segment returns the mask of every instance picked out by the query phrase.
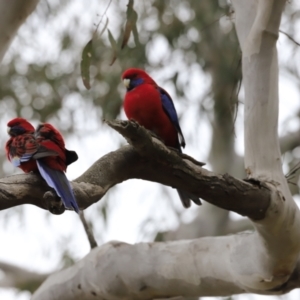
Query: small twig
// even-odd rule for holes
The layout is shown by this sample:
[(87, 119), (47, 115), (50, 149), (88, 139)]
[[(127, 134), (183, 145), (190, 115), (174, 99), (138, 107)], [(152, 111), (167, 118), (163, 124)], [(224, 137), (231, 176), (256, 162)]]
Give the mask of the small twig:
[(226, 16), (226, 14), (222, 14), (221, 16), (208, 24), (202, 27), (199, 31), (200, 32), (202, 32), (209, 27), (213, 25), (219, 21), (220, 21), (221, 18), (225, 16)]
[(93, 36), (95, 35), (98, 30), (99, 27), (102, 21), (108, 10), (108, 9), (110, 6), (112, 2), (112, 0), (110, 0), (108, 3), (107, 7), (106, 7), (104, 12), (101, 17), (99, 21), (96, 25), (96, 27), (94, 31)]
[(96, 248), (98, 246), (94, 236), (92, 230), (88, 224), (85, 218), (83, 211), (80, 211), (79, 215), (85, 231), (89, 242), (90, 244), (91, 249)]
[(292, 36), (285, 32), (281, 30), (278, 31), (288, 37), (288, 39), (289, 39), (293, 42), (298, 46), (300, 46), (300, 42), (299, 44)]
[(290, 170), (285, 176), (288, 180), (293, 179), (291, 178), (295, 177), (295, 173), (300, 169), (300, 162), (297, 163), (297, 164), (293, 166)]

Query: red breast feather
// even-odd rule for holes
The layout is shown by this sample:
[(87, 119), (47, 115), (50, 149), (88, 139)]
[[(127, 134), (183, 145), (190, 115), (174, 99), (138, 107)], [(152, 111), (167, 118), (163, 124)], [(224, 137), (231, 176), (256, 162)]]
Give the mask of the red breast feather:
[(158, 137), (162, 138), (165, 144), (169, 146), (177, 148), (178, 142), (178, 137), (177, 132), (169, 118), (164, 111), (162, 105), (159, 92), (156, 87), (150, 84), (144, 83), (131, 90), (126, 93), (124, 103), (124, 110), (128, 119), (132, 119), (137, 121), (141, 125), (147, 129), (153, 131)]

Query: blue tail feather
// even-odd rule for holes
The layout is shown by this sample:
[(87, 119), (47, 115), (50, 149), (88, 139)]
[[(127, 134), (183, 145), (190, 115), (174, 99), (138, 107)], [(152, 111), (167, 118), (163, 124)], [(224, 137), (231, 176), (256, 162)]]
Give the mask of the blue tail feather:
[(79, 213), (79, 208), (74, 195), (71, 185), (63, 171), (55, 170), (54, 170), (50, 168), (41, 161), (37, 159), (37, 165), (41, 175), (50, 187), (51, 187), (55, 190), (57, 194), (62, 200), (66, 208), (74, 210), (78, 213)]

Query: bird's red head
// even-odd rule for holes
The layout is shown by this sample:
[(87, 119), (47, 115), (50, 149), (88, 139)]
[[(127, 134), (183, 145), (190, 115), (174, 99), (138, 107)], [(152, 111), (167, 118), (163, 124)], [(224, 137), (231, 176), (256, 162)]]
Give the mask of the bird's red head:
[(16, 136), (24, 134), (29, 134), (29, 133), (33, 134), (35, 130), (33, 126), (27, 120), (23, 118), (15, 118), (7, 123), (8, 128), (7, 129), (9, 135), (13, 137), (14, 136)]
[(129, 68), (131, 69), (127, 69), (122, 75), (122, 79), (125, 86), (128, 91), (129, 91), (140, 85), (144, 83), (149, 84), (155, 85), (156, 87), (156, 83), (144, 70), (136, 68)]

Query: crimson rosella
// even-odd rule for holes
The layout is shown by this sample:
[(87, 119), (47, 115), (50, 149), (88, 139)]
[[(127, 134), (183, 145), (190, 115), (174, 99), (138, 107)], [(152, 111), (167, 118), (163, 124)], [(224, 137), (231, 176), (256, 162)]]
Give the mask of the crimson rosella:
[[(65, 145), (63, 138), (59, 131), (52, 126), (52, 125), (48, 123), (44, 123), (39, 125), (35, 132), (35, 136), (38, 143), (40, 145), (44, 148), (57, 153), (57, 155), (53, 155), (42, 158), (37, 160), (37, 165), (40, 173), (50, 187), (51, 187), (55, 190), (57, 194), (62, 200), (66, 208), (70, 209), (74, 209), (79, 214), (79, 207), (78, 207), (74, 193), (70, 183), (65, 174), (67, 166), (67, 159)], [(70, 153), (71, 151), (67, 152)]]
[[(40, 156), (39, 157), (50, 155), (56, 154), (52, 152), (50, 153), (44, 149), (39, 147), (35, 139), (34, 134), (35, 129), (28, 121), (22, 118), (16, 118), (7, 123), (8, 128), (7, 128), (10, 138), (7, 142), (5, 148), (7, 157), (12, 163), (15, 167), (19, 167), (21, 169), (26, 173), (39, 171), (37, 167), (36, 162), (33, 157), (35, 154)], [(41, 149), (39, 154), (37, 152), (39, 148)]]
[(64, 173), (67, 166), (77, 160), (78, 157), (75, 151), (70, 151), (64, 148), (64, 142), (60, 133), (49, 124), (43, 124), (39, 126), (37, 131), (35, 132), (33, 126), (26, 120), (22, 118), (15, 118), (8, 123), (8, 132), (11, 137), (6, 144), (6, 151), (8, 159), (12, 162), (14, 166), (21, 168), (25, 173), (34, 172), (40, 172), (41, 175), (50, 187), (54, 188), (57, 194), (62, 200), (66, 208), (79, 212), (79, 209), (69, 182)]
[[(162, 139), (167, 146), (175, 148), (181, 153), (181, 147), (185, 148), (185, 140), (180, 127), (176, 110), (170, 95), (162, 88), (158, 86), (154, 80), (143, 70), (135, 68), (132, 68), (125, 71), (122, 76), (123, 82), (127, 90), (124, 101), (124, 110), (127, 117), (136, 121), (147, 129), (155, 133), (158, 137)], [(183, 205), (186, 209), (191, 206), (190, 198), (196, 205), (201, 205), (201, 202), (199, 198), (186, 192), (181, 190), (177, 190)]]

